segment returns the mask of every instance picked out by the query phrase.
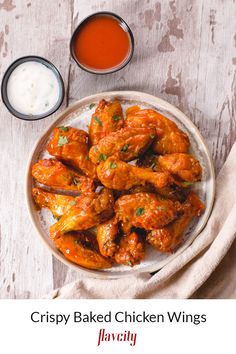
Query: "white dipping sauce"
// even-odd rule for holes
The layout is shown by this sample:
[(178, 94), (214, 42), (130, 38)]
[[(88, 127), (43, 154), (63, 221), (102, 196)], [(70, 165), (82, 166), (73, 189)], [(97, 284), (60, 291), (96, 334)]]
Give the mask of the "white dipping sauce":
[(46, 66), (36, 61), (29, 61), (21, 64), (13, 71), (9, 78), (7, 86), (7, 91), (8, 99), (12, 107), (21, 114), (30, 115), (38, 115), (43, 114), (51, 110), (55, 106), (58, 101), (60, 93), (60, 88), (58, 80), (54, 72)]

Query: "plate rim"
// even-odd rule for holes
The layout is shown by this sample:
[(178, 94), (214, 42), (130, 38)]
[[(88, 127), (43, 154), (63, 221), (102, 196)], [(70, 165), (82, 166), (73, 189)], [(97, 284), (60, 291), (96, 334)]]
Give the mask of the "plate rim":
[[(56, 118), (43, 132), (35, 142), (29, 155), (26, 167), (24, 190), (26, 205), (31, 222), (40, 238), (47, 247), (51, 254), (64, 264), (83, 275), (103, 279), (114, 279), (126, 277), (139, 274), (157, 272), (186, 250), (198, 236), (205, 227), (211, 214), (214, 203), (216, 185), (214, 164), (209, 149), (200, 132), (193, 122), (183, 112), (173, 105), (166, 101), (156, 96), (141, 91), (119, 90), (114, 91), (106, 91), (81, 98), (65, 109), (57, 114)], [(208, 207), (208, 211), (202, 224), (193, 237), (186, 240), (183, 246), (168, 258), (161, 261), (158, 266), (153, 265), (147, 266), (142, 269), (131, 269), (117, 274), (113, 273), (103, 272), (100, 270), (94, 270), (86, 269), (67, 260), (63, 255), (56, 252), (46, 240), (37, 224), (35, 213), (31, 207), (32, 203), (32, 196), (31, 192), (32, 182), (31, 169), (33, 157), (38, 146), (44, 142), (54, 127), (58, 125), (66, 116), (74, 112), (77, 107), (85, 105), (86, 101), (98, 100), (107, 96), (111, 99), (119, 95), (121, 95), (134, 100), (133, 96), (140, 96), (140, 100), (149, 104), (152, 102), (156, 103), (159, 107), (164, 108), (180, 119), (183, 124), (187, 121), (188, 127), (192, 128), (195, 134), (197, 134), (199, 139), (204, 147), (210, 170), (211, 184), (211, 197), (210, 204)]]

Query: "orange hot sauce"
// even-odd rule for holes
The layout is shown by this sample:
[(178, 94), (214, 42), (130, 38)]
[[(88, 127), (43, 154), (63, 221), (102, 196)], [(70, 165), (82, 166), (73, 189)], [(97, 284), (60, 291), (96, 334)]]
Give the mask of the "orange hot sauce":
[(73, 46), (74, 46), (74, 53), (79, 63), (86, 68), (90, 69), (101, 70), (111, 69), (118, 66), (127, 59), (131, 48), (130, 38), (128, 34), (121, 26), (120, 22), (111, 16), (101, 15), (91, 18), (82, 25), (75, 38)]

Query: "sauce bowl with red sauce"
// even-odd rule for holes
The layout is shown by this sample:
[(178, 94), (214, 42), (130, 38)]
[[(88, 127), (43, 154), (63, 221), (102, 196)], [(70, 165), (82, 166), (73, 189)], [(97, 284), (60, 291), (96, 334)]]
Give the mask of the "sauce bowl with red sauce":
[(71, 55), (81, 69), (94, 74), (105, 74), (112, 73), (121, 69), (129, 63), (132, 57), (134, 49), (134, 38), (131, 30), (125, 21), (119, 16), (110, 12), (98, 12), (87, 17), (80, 23), (74, 32), (71, 39), (70, 44)]

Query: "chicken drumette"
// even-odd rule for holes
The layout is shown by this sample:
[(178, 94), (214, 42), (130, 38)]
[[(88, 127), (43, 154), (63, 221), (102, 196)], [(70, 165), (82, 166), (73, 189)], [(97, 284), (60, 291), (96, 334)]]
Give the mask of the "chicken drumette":
[(115, 254), (115, 261), (119, 264), (127, 265), (132, 267), (133, 266), (140, 263), (144, 258), (145, 252), (144, 254), (145, 248), (145, 246), (143, 238), (136, 232), (131, 232), (130, 234), (122, 236), (120, 240), (119, 247), (118, 251)]
[(154, 172), (148, 168), (142, 168), (136, 167), (122, 161), (118, 160), (114, 157), (109, 157), (105, 162), (100, 164), (97, 168), (97, 173), (98, 177), (102, 184), (108, 188), (118, 190), (128, 190), (133, 187), (139, 185), (143, 185), (150, 184), (154, 186), (157, 190), (166, 186), (171, 183), (170, 175), (165, 172)]

